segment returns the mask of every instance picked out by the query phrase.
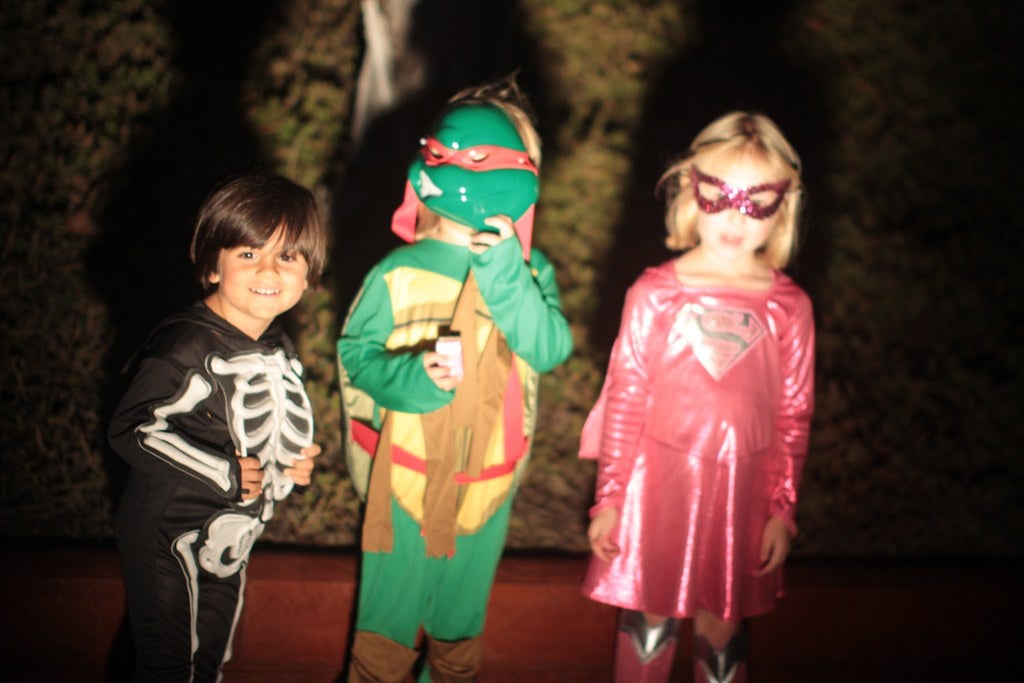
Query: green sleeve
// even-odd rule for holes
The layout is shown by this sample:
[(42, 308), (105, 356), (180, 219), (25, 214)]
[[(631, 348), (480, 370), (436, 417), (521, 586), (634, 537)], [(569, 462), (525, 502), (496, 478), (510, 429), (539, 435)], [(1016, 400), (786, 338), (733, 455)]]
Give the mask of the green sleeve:
[(523, 261), (519, 240), (508, 239), (471, 258), (471, 265), (483, 297), (497, 326), (502, 330), (511, 349), (538, 372), (547, 372), (565, 360), (572, 351), (572, 338), (570, 328), (562, 310), (552, 265), (539, 250), (532, 250), (530, 263)]
[(422, 413), (435, 410), (449, 403), (455, 392), (442, 390), (429, 378), (423, 365), (423, 351), (407, 352), (395, 352), (387, 349), (386, 344), (393, 330), (394, 322), (388, 288), (379, 266), (368, 275), (347, 319), (337, 346), (340, 361), (353, 385), (364, 391), (378, 404), (388, 409), (411, 413)]

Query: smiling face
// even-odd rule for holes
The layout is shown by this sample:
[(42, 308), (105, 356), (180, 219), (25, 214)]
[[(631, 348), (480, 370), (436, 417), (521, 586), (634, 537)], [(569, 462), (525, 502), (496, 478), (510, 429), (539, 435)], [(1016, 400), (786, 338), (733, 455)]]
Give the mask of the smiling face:
[(215, 289), (204, 301), (212, 311), (254, 339), (258, 339), (278, 315), (290, 309), (298, 302), (308, 285), (307, 279), (308, 267), (305, 257), (298, 253), (284, 250), (282, 242), (282, 231), (278, 230), (262, 247), (240, 246), (220, 250), (216, 271), (208, 276), (209, 282), (216, 285)]
[(730, 162), (711, 160), (702, 163), (700, 168), (693, 173), (694, 199), (697, 203), (696, 230), (699, 240), (698, 247), (705, 255), (724, 265), (743, 268), (750, 265), (757, 259), (758, 251), (766, 245), (779, 219), (778, 209), (788, 185), (785, 178), (778, 178), (767, 163), (751, 156), (743, 156)]

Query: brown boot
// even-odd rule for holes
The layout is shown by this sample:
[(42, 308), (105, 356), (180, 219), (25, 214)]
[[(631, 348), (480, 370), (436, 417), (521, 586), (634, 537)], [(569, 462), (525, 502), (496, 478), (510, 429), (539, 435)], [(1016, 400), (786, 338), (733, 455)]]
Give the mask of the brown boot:
[(349, 683), (404, 683), (418, 657), (418, 652), (379, 634), (368, 631), (357, 631), (352, 651), (348, 679)]
[(455, 641), (440, 641), (428, 636), (427, 659), (431, 681), (435, 683), (470, 683), (475, 680), (479, 670), (482, 657), (482, 640), (479, 636)]

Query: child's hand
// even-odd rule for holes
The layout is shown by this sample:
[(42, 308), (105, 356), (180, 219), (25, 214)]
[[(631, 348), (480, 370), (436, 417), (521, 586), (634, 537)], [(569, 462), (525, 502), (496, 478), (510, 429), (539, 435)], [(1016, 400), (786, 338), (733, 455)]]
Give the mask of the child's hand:
[(261, 495), (264, 475), (259, 459), (254, 457), (239, 457), (238, 461), (241, 467), (239, 484), (241, 492), (241, 500), (245, 501), (257, 498)]
[(451, 391), (462, 382), (462, 375), (454, 375), (447, 363), (447, 356), (432, 351), (424, 352), (423, 358), (423, 362), (426, 373), (435, 384), (441, 389), (445, 391)]
[(293, 459), (292, 466), (283, 470), (283, 474), (293, 480), (297, 486), (305, 486), (310, 484), (312, 472), (315, 464), (313, 459), (321, 453), (321, 447), (317, 444), (312, 444), (303, 448), (300, 452), (303, 457)]
[(765, 526), (762, 536), (760, 555), (760, 565), (755, 572), (756, 577), (770, 573), (783, 564), (790, 550), (791, 540), (789, 531), (785, 523), (779, 518), (773, 515), (769, 519)]
[(487, 249), (507, 239), (515, 237), (514, 223), (509, 217), (501, 215), (485, 218), (484, 223), (497, 229), (497, 233), (486, 231), (477, 231), (471, 236), (469, 248), (471, 252), (478, 254), (482, 253)]
[(618, 522), (619, 513), (613, 506), (601, 510), (595, 515), (590, 524), (588, 531), (588, 537), (592, 551), (596, 557), (605, 562), (610, 562), (619, 554), (619, 547), (609, 539)]

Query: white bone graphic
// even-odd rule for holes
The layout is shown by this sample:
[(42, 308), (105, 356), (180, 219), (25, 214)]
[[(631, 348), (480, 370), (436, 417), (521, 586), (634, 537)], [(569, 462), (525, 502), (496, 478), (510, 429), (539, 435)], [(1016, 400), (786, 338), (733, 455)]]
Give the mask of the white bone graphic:
[(209, 357), (208, 366), (228, 397), (230, 428), (241, 457), (256, 456), (264, 468), (264, 489), (270, 490), (272, 500), (282, 500), (292, 489), (295, 483), (281, 471), (291, 466), (302, 448), (312, 443), (313, 421), (311, 406), (300, 380), (301, 367), (297, 361), (289, 361), (282, 350), (270, 355), (250, 353), (226, 359), (215, 356)]
[(257, 518), (234, 512), (223, 512), (208, 522), (205, 529), (207, 536), (203, 544), (197, 550), (199, 566), (208, 572), (223, 579), (237, 572), (246, 561), (255, 542), (264, 529), (264, 524)]
[(435, 196), (439, 197), (443, 195), (443, 191), (434, 183), (426, 172), (420, 169), (419, 180), (419, 194), (422, 199)]
[[(173, 543), (173, 549), (178, 558), (188, 583), (190, 608), (190, 633), (191, 653), (193, 660), (199, 646), (199, 642), (197, 626), (199, 583), (199, 571), (196, 563), (194, 546), (199, 536), (199, 531), (190, 531), (178, 537)], [(223, 659), (224, 664), (231, 659), (233, 652), (232, 645), (244, 602), (246, 579), (245, 563), (239, 565), (240, 573), (240, 580), (238, 597)]]
[(146, 435), (141, 439), (144, 445), (170, 464), (194, 473), (213, 484), (226, 494), (231, 490), (230, 462), (219, 454), (215, 454), (191, 444), (178, 434), (168, 430), (169, 424), (167, 418), (177, 415), (190, 413), (200, 403), (212, 393), (212, 386), (200, 375), (193, 374), (189, 378), (184, 392), (174, 402), (158, 406), (153, 412), (153, 420), (141, 426), (138, 431)]

